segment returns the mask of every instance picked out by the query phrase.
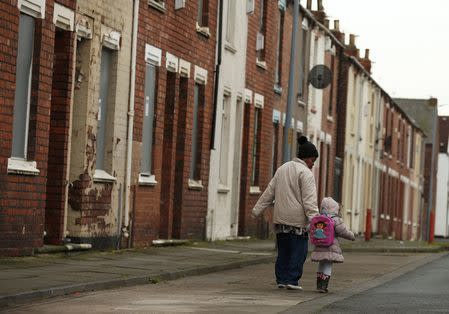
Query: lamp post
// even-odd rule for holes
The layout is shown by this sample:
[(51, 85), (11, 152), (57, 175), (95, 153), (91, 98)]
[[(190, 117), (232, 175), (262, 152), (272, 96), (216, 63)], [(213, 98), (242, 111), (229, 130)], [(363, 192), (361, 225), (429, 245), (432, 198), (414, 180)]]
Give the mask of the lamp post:
[(293, 0), (294, 4), (293, 9), (293, 26), (291, 43), (290, 62), (288, 90), (287, 106), (286, 111), (285, 126), (283, 134), (283, 157), (282, 159), (284, 163), (290, 160), (290, 151), (289, 134), (291, 126), (291, 122), (292, 110), (294, 99), (294, 78), (296, 66), (296, 57), (297, 35), (298, 28), (299, 22), (299, 0)]

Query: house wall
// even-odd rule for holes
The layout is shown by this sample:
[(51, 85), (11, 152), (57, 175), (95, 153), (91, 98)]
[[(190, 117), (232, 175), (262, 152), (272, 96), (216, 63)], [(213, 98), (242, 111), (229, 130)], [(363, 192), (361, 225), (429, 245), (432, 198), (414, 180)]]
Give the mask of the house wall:
[(243, 115), (245, 80), (245, 72), (248, 18), (246, 11), (246, 3), (242, 1), (232, 1), (234, 8), (224, 4), (223, 9), (222, 58), (218, 90), (214, 145), (211, 151), (210, 162), (207, 223), (206, 238), (210, 240), (214, 240), (237, 236), (238, 228), (238, 209), (240, 186), (241, 148), (243, 124)]
[[(55, 2), (48, 0), (42, 3), (33, 3), (40, 7), (26, 6), (19, 8), (17, 1), (1, 1), (0, 6), (2, 25), (0, 38), (2, 54), (0, 68), (1, 81), (0, 120), (0, 228), (2, 235), (0, 242), (0, 255), (18, 256), (32, 254), (35, 248), (43, 246), (46, 226), (46, 211), (52, 209), (56, 220), (48, 223), (49, 236), (57, 242), (62, 240), (64, 229), (63, 223), (64, 199), (65, 182), (63, 173), (58, 174), (57, 169), (63, 169), (67, 161), (65, 149), (67, 142), (67, 133), (69, 126), (68, 109), (70, 105), (70, 71), (74, 37), (68, 32), (63, 32), (61, 41), (56, 36), (56, 27), (53, 21)], [(25, 123), (16, 129), (24, 129), (27, 136), (25, 143), (26, 149), (22, 156), (13, 156), (13, 140), (14, 120), (16, 103), (24, 103), (16, 99), (15, 91), (20, 86), (28, 86), (27, 82), (17, 82), (20, 9), (35, 22), (35, 30), (32, 45), (33, 49), (29, 95), (25, 100), (28, 104), (28, 127)], [(55, 71), (59, 78), (54, 77), (54, 61), (67, 64), (67, 72)], [(57, 1), (57, 3), (73, 11), (76, 1)], [(65, 49), (55, 48), (55, 43), (66, 42)], [(57, 140), (50, 142), (50, 138), (56, 135), (60, 135)], [(53, 52), (58, 52), (58, 58), (54, 58)], [(61, 120), (56, 125), (56, 116)], [(58, 156), (59, 160), (54, 160), (53, 156)], [(53, 177), (55, 182), (48, 182)]]
[[(156, 238), (204, 239), (206, 235), (206, 224), (209, 178), (211, 129), (212, 125), (214, 77), (217, 21), (217, 1), (211, 0), (207, 2), (207, 25), (199, 26), (197, 21), (198, 3), (193, 1), (186, 1), (185, 7), (176, 10), (174, 1), (165, 1), (165, 8), (161, 8), (152, 2), (141, 1), (139, 11), (139, 29), (138, 33), (133, 151), (132, 189), (133, 229), (132, 241), (134, 246), (148, 246)], [(145, 58), (146, 44), (158, 50), (161, 57), (157, 66), (157, 78), (152, 153), (153, 158), (152, 173), (153, 177), (152, 182), (147, 182), (140, 177), (142, 145), (142, 133), (145, 98), (144, 84), (146, 63)], [(197, 154), (198, 177), (191, 178), (192, 144), (194, 113), (194, 97), (195, 83), (199, 87)]]
[[(77, 23), (88, 27), (91, 32), (91, 38), (86, 38), (79, 31), (76, 52), (75, 78), (77, 82), (74, 93), (73, 124), (71, 135), (71, 147), (68, 200), (67, 227), (68, 235), (74, 243), (91, 243), (95, 247), (116, 247), (120, 232), (120, 223), (124, 205), (124, 185), (127, 133), (127, 119), (129, 99), (132, 21), (132, 8), (126, 0), (119, 0), (112, 3), (89, 1), (79, 2), (77, 6)], [(102, 85), (101, 66), (106, 57), (107, 37), (114, 32), (119, 33), (120, 39), (118, 45), (109, 50), (111, 54), (109, 73), (102, 76), (109, 78), (109, 84), (104, 95), (100, 94)], [(104, 151), (104, 159), (99, 154), (99, 143), (101, 143), (99, 129), (101, 122), (105, 120)], [(107, 106), (100, 110), (100, 104)]]

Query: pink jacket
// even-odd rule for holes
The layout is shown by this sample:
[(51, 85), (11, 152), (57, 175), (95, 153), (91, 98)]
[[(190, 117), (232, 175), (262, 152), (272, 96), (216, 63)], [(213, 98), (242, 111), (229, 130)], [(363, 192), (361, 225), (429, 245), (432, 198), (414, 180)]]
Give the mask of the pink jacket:
[(331, 216), (334, 221), (334, 225), (335, 233), (334, 241), (332, 245), (328, 247), (315, 247), (311, 255), (311, 259), (315, 262), (324, 261), (329, 261), (338, 263), (342, 263), (344, 260), (338, 239), (337, 237), (341, 237), (350, 240), (356, 240), (354, 235), (343, 222), (342, 218), (338, 215), (339, 211), (339, 204), (329, 197), (327, 197), (322, 200), (321, 212), (325, 211)]

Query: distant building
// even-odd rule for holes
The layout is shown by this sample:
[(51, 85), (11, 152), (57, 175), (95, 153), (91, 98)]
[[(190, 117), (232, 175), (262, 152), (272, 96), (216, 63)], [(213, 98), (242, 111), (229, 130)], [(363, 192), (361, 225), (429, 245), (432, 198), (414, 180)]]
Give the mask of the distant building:
[(437, 110), (438, 102), (437, 98), (421, 99), (394, 98), (394, 100), (404, 112), (414, 120), (424, 133), (425, 137), (425, 147), (423, 164), (424, 170), (424, 177), (423, 196), (424, 198), (422, 224), (423, 230), (423, 235), (426, 240), (432, 240), (428, 238), (433, 236), (430, 229), (435, 221), (436, 195), (436, 189), (438, 165), (437, 157), (439, 149), (438, 145), (439, 141), (438, 116)]

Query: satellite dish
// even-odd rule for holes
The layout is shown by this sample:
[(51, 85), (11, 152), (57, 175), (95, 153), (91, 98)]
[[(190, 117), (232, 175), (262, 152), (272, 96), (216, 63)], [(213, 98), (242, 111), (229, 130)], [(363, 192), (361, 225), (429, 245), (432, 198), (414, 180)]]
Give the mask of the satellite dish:
[(314, 87), (318, 89), (323, 89), (325, 88), (331, 83), (332, 79), (332, 73), (330, 69), (326, 66), (324, 65), (316, 65), (310, 70), (309, 75), (309, 83)]

